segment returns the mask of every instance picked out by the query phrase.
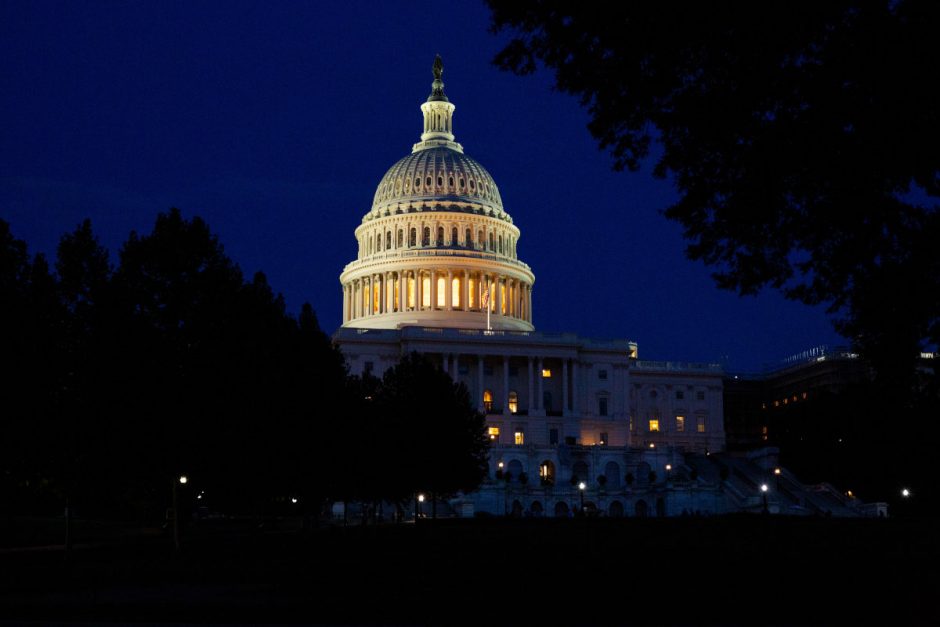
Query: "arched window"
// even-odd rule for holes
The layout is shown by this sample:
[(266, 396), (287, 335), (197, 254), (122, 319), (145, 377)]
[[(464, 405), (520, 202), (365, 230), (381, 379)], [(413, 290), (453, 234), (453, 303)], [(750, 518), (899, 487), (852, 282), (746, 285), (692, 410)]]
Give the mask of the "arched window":
[(485, 231), (482, 230), (478, 231), (478, 235), (477, 242), (478, 248), (482, 250), (484, 247), (484, 232)]
[(495, 245), (494, 234), (491, 232), (489, 235), (489, 248), (490, 252), (495, 250)]
[(453, 246), (457, 246), (459, 237), (457, 227), (453, 227), (452, 229), (450, 245)]
[(423, 232), (422, 242), (422, 246), (429, 246), (430, 244), (431, 232), (430, 227), (424, 227)]
[(412, 228), (410, 229), (409, 240), (409, 246), (413, 247), (416, 246), (416, 228)]
[(501, 255), (504, 251), (503, 250), (503, 239), (502, 235), (499, 235), (498, 240), (498, 251)]
[(392, 235), (391, 231), (387, 231), (386, 236), (386, 240), (385, 249), (387, 250), (391, 248), (392, 246)]
[(382, 239), (381, 234), (376, 234), (376, 252), (380, 252), (382, 249)]
[(567, 518), (569, 515), (569, 508), (565, 502), (560, 501), (555, 504), (554, 509), (554, 516), (558, 518)]
[(465, 240), (464, 244), (467, 248), (471, 247), (472, 243), (472, 233), (471, 229), (467, 228), (465, 234)]
[(551, 460), (545, 460), (540, 463), (539, 470), (540, 480), (542, 485), (553, 485), (555, 482), (555, 466)]
[(619, 489), (621, 482), (621, 473), (619, 465), (615, 461), (610, 461), (605, 466), (604, 474), (607, 480), (606, 487), (612, 489)]
[(492, 413), (493, 405), (493, 396), (490, 390), (486, 389), (483, 393), (483, 402), (484, 410), (488, 413)]
[(397, 233), (397, 248), (402, 248), (403, 246), (403, 232), (400, 228)]
[(454, 179), (451, 175), (448, 180), (448, 186), (451, 188), (455, 187), (454, 186)]
[(414, 183), (415, 190), (421, 189), (420, 188), (421, 184), (421, 180), (420, 177), (416, 177)]
[(516, 414), (518, 410), (518, 393), (514, 390), (510, 390), (508, 396), (508, 405), (509, 409), (512, 414)]
[(440, 225), (437, 229), (437, 246), (440, 247), (444, 245), (444, 228)]

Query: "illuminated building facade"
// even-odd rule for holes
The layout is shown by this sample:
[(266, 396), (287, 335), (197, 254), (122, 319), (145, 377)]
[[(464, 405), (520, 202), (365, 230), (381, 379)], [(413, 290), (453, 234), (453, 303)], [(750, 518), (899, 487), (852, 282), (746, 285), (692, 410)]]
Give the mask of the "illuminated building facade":
[[(759, 458), (721, 461), (725, 444), (722, 371), (718, 365), (639, 360), (636, 343), (624, 340), (598, 341), (567, 334), (536, 333), (532, 308), (533, 272), (519, 257), (520, 231), (504, 208), (496, 182), (480, 164), (466, 155), (453, 134), (454, 107), (445, 94), (439, 57), (435, 62), (431, 96), (421, 106), (424, 122), (420, 141), (384, 175), (356, 234), (359, 255), (342, 271), (343, 325), (334, 335), (354, 375), (369, 372), (377, 377), (413, 350), (427, 355), (466, 387), (486, 416), (491, 440), (490, 475), (480, 491), (451, 502), (461, 516), (482, 512), (563, 516), (580, 507), (583, 497), (587, 508), (611, 515), (677, 515), (686, 512), (715, 513), (766, 506), (768, 497), (757, 489), (775, 466), (772, 453)], [(726, 490), (736, 480), (742, 485)]]

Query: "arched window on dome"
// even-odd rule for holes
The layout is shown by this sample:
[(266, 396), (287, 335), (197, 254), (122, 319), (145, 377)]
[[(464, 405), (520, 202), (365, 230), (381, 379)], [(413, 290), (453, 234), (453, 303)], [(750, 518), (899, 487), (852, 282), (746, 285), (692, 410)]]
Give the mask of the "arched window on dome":
[(441, 248), (444, 244), (444, 227), (440, 226), (437, 229), (437, 246)]
[(484, 250), (485, 247), (484, 230), (478, 231), (477, 245), (478, 249), (483, 250)]
[(402, 248), (403, 246), (403, 231), (402, 229), (398, 229), (397, 234), (397, 248)]
[(439, 175), (437, 178), (437, 183), (438, 187), (443, 187), (443, 177)]
[(491, 233), (489, 233), (489, 248), (487, 248), (491, 251), (495, 251), (495, 244), (494, 235), (491, 231)]
[(416, 177), (414, 181), (414, 187), (416, 191), (420, 189), (421, 185), (421, 181), (420, 177)]
[(423, 227), (422, 246), (426, 247), (430, 245), (431, 232), (429, 227)]
[(426, 185), (429, 189), (432, 185), (432, 180), (431, 176), (427, 176), (425, 181), (426, 183)]
[(503, 255), (503, 236), (499, 234), (498, 239), (498, 252)]
[(457, 227), (452, 227), (450, 246), (454, 247), (458, 245), (459, 236)]
[(465, 232), (465, 237), (464, 246), (468, 248), (472, 247), (472, 232), (470, 228), (467, 228)]
[(452, 176), (448, 178), (448, 187), (451, 189), (453, 189), (455, 185), (454, 180), (454, 179)]
[(410, 229), (409, 240), (409, 246), (411, 247), (415, 247), (416, 245), (416, 228), (412, 228)]
[(391, 231), (387, 231), (386, 234), (386, 238), (385, 249), (387, 250), (391, 248), (392, 246), (392, 235)]

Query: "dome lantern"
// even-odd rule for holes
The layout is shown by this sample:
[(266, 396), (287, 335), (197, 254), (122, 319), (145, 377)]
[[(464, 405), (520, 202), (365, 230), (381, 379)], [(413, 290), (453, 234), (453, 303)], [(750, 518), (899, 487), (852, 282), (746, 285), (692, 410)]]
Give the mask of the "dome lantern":
[(424, 126), (421, 141), (413, 146), (413, 152), (441, 146), (445, 146), (462, 153), (463, 149), (461, 145), (454, 141), (452, 122), (455, 108), (444, 93), (444, 84), (441, 79), (443, 71), (443, 64), (439, 53), (436, 57), (432, 70), (434, 77), (432, 84), (432, 92), (425, 103), (420, 106), (424, 117)]

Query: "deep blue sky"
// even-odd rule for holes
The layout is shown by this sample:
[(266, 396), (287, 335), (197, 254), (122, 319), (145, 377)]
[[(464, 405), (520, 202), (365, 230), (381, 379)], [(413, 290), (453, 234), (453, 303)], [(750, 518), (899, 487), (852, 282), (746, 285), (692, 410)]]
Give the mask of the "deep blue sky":
[(131, 229), (149, 233), (157, 213), (175, 205), (187, 216), (202, 215), (247, 275), (261, 268), (294, 312), (310, 300), (327, 331), (339, 326), (342, 297), (337, 275), (356, 254), (353, 231), (370, 207), (375, 188), (387, 168), (410, 151), (421, 130), (420, 104), (429, 94), (434, 53), (443, 55), (446, 93), (457, 106), (454, 123), (456, 138), (495, 178), (507, 209), (522, 232), (518, 253), (535, 271), (533, 317), (538, 331), (573, 331), (590, 337), (636, 339), (642, 358), (724, 362), (734, 370), (751, 370), (815, 345), (841, 343), (823, 311), (788, 302), (772, 292), (748, 299), (715, 289), (707, 268), (684, 259), (680, 230), (658, 213), (675, 196), (668, 183), (651, 178), (649, 166), (637, 174), (617, 173), (586, 130), (587, 115), (574, 98), (553, 92), (548, 72), (522, 78), (498, 71), (490, 61), (508, 38), (488, 33), (488, 9), (478, 2), (72, 2), (52, 3), (32, 1), (0, 3), (0, 214), (33, 251), (53, 252), (59, 237), (87, 216), (114, 255)]

